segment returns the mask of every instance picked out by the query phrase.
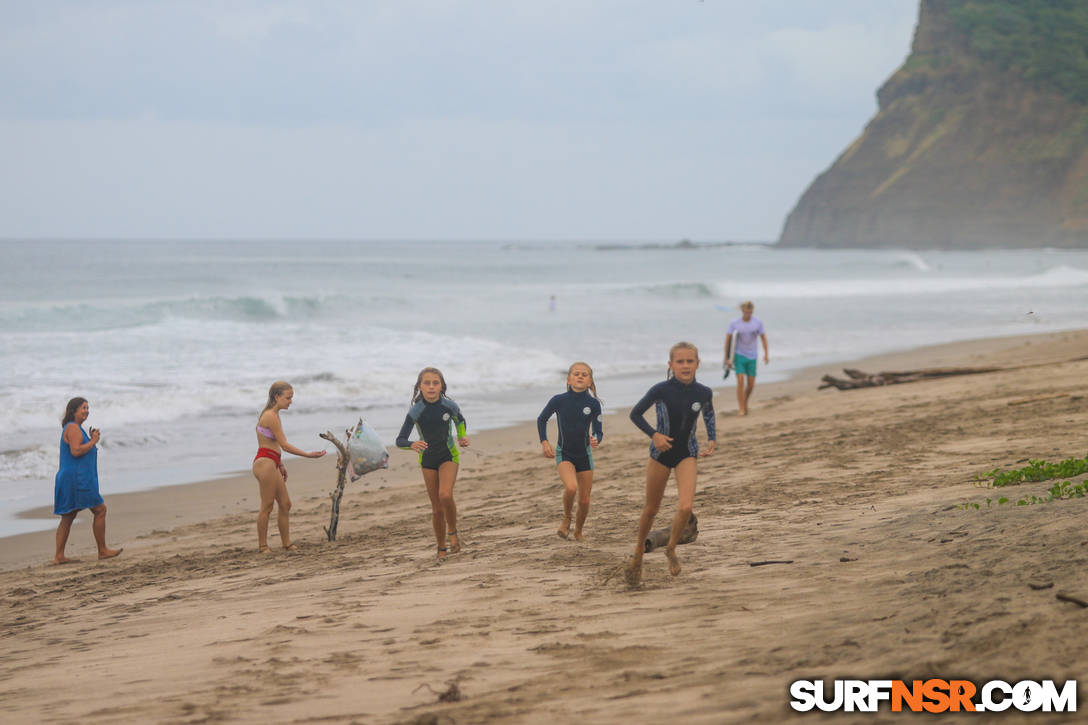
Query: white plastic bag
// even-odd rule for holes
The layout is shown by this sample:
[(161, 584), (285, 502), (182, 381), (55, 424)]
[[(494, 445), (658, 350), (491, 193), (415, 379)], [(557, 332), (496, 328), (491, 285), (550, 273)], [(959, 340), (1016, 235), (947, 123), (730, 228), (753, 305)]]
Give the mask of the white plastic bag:
[(348, 443), (348, 450), (352, 470), (350, 478), (353, 482), (363, 475), (372, 471), (388, 467), (389, 455), (377, 433), (361, 418), (353, 430), (349, 430)]

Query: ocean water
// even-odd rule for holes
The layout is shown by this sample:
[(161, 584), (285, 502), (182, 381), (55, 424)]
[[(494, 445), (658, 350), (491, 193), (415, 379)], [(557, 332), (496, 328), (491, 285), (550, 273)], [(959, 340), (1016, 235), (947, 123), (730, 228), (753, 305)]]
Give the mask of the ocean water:
[(249, 468), (255, 448), (253, 427), (271, 381), (284, 378), (295, 386), (295, 405), (283, 416), (289, 441), (306, 449), (325, 448), (318, 431), (340, 432), (363, 415), (390, 444), (405, 414), (416, 373), (424, 365), (440, 366), (473, 431), (534, 418), (551, 394), (562, 391), (566, 367), (577, 359), (591, 363), (606, 410), (631, 405), (652, 381), (663, 378), (669, 345), (683, 338), (699, 345), (705, 365), (699, 379), (720, 384), (723, 334), (740, 301), (751, 298), (768, 329), (772, 365), (760, 367), (761, 382), (782, 378), (800, 366), (931, 344), (1083, 327), (1088, 301), (1088, 251), (951, 252), (784, 250), (757, 244), (694, 246), (534, 242), (98, 241), (0, 241), (7, 272), (0, 302), (0, 535), (53, 526), (55, 521), (15, 519), (15, 512), (51, 503), (63, 405), (76, 394), (89, 398), (92, 424), (104, 431), (99, 460), (103, 495), (175, 484)]

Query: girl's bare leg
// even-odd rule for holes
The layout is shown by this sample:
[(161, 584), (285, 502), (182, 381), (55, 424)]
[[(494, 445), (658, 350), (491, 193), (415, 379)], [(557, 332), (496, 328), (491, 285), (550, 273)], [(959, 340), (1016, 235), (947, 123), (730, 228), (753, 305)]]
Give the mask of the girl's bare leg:
[(675, 576), (680, 573), (681, 567), (675, 551), (679, 539), (691, 516), (696, 485), (697, 469), (697, 462), (695, 457), (683, 459), (675, 468), (678, 493), (678, 508), (673, 524), (665, 554), (669, 562), (670, 574)]
[(593, 481), (593, 470), (577, 472), (578, 498), (578, 506), (574, 536), (576, 540), (581, 541), (583, 540), (582, 530), (587, 517), (590, 505), (590, 498)]
[(73, 512), (61, 515), (56, 534), (56, 548), (54, 560), (54, 564), (61, 564), (76, 561), (65, 556), (65, 549), (72, 525), (78, 512)]
[(282, 545), (285, 550), (292, 551), (296, 549), (291, 540), (289, 529), (289, 514), (292, 504), (284, 481), (281, 475), (275, 493), (275, 500), (277, 504), (277, 523)]
[(90, 509), (93, 515), (92, 530), (97, 546), (99, 559), (105, 559), (118, 556), (122, 551), (122, 549), (111, 549), (106, 546), (105, 531), (105, 525), (107, 506), (103, 503)]
[(262, 458), (253, 463), (252, 470), (259, 484), (260, 502), (257, 520), (257, 530), (259, 550), (262, 554), (270, 551), (267, 540), (268, 525), (272, 510), (275, 503), (278, 489), (283, 483), (282, 477), (272, 459)]
[(560, 538), (567, 539), (569, 535), (574, 501), (578, 490), (578, 482), (574, 464), (568, 461), (562, 461), (557, 466), (559, 476), (564, 487), (563, 498), (563, 519), (557, 533)]
[(641, 579), (642, 560), (644, 552), (645, 540), (652, 527), (654, 519), (659, 509), (670, 472), (669, 468), (650, 458), (648, 462), (646, 477), (646, 499), (640, 520), (638, 536), (634, 553), (626, 573), (626, 578), (629, 585), (637, 585)]
[(458, 470), (458, 464), (451, 461), (441, 463), (438, 472), (438, 494), (445, 521), (450, 537), (449, 553), (457, 553), (460, 549), (460, 542), (457, 533), (457, 512), (453, 497), (453, 490)]
[(437, 543), (438, 555), (439, 560), (446, 558), (446, 522), (439, 494), (439, 470), (423, 468), (422, 473), (426, 488), (432, 507), (432, 525)]

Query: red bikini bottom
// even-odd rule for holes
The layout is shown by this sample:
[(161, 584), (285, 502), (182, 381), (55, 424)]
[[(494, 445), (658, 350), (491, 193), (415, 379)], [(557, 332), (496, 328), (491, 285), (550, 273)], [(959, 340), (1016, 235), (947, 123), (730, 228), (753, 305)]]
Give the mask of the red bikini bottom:
[(254, 459), (254, 462), (262, 458), (268, 458), (274, 462), (282, 477), (285, 483), (288, 477), (287, 471), (281, 462), (281, 454), (275, 450), (263, 447), (260, 447)]

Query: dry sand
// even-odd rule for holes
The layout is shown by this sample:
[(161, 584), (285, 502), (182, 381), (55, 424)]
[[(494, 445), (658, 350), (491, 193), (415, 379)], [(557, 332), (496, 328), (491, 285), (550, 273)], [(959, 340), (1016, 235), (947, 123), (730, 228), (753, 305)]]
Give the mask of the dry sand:
[[(985, 507), (986, 496), (1042, 494), (1050, 482), (994, 493), (972, 483), (981, 471), (1022, 466), (1025, 459), (1083, 457), (1088, 449), (1088, 361), (1064, 362), (1088, 354), (1088, 331), (948, 345), (856, 363), (871, 371), (947, 365), (1040, 365), (1021, 370), (847, 392), (814, 390), (824, 369), (807, 371), (792, 382), (758, 387), (751, 417), (737, 419), (732, 386), (717, 395), (719, 453), (701, 462), (695, 508), (700, 524), (699, 541), (678, 549), (685, 571), (673, 579), (661, 553), (647, 554), (642, 588), (629, 591), (619, 572), (632, 547), (642, 500), (647, 440), (622, 416), (607, 420), (584, 543), (559, 540), (560, 484), (528, 425), (478, 435), (464, 458), (456, 489), (464, 551), (436, 565), (427, 499), (411, 454), (394, 451), (395, 467), (350, 485), (343, 502), (339, 541), (324, 542), (335, 461), (291, 461), (292, 526), (299, 553), (258, 556), (255, 551), (256, 484), (250, 475), (138, 494), (109, 496), (109, 541), (126, 549), (119, 559), (96, 562), (86, 521), (74, 528), (69, 552), (83, 562), (52, 567), (52, 531), (5, 539), (0, 556), (2, 647), (0, 690), (4, 722), (253, 722), (395, 723), (636, 722), (732, 723), (793, 721), (890, 722), (904, 715), (800, 715), (789, 710), (788, 684), (799, 677), (1077, 679), (1088, 683), (1087, 610), (1054, 598), (1059, 591), (1088, 599), (1088, 498), (1028, 506)], [(1010, 713), (1002, 722), (1065, 723), (1077, 716)], [(676, 494), (671, 482), (658, 524), (666, 526)], [(454, 702), (437, 701), (454, 683), (463, 698)], [(926, 722), (962, 721), (978, 715), (943, 715)], [(762, 560), (792, 560), (791, 564), (749, 566)], [(963, 510), (963, 501), (982, 502), (981, 510)]]

